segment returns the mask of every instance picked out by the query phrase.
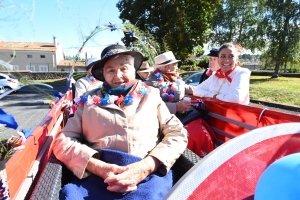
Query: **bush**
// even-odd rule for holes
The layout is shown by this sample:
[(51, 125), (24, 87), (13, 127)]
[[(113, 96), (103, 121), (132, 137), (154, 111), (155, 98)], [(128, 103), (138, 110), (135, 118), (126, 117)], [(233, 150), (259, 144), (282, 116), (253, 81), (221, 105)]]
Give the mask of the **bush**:
[(199, 62), (197, 66), (198, 66), (203, 69), (204, 69), (208, 68), (209, 58), (207, 55), (206, 57)]
[(180, 70), (187, 71), (199, 71), (200, 69), (201, 68), (195, 65), (181, 65)]
[(199, 63), (197, 61), (189, 59), (182, 61), (182, 63), (180, 64), (185, 65), (196, 65)]

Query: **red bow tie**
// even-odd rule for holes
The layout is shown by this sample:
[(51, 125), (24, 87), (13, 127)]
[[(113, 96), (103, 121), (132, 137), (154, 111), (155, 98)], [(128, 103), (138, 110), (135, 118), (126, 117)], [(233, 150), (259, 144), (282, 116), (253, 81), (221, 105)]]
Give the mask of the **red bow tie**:
[(218, 78), (226, 78), (231, 84), (232, 80), (229, 76), (229, 75), (234, 69), (234, 68), (230, 70), (225, 73), (220, 69), (219, 68), (215, 74)]

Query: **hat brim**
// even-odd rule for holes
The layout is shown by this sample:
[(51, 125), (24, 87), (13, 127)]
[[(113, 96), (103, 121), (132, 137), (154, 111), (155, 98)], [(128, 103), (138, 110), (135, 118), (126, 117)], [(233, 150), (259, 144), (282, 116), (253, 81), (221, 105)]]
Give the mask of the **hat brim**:
[(105, 64), (109, 59), (118, 55), (132, 55), (130, 56), (134, 57), (134, 67), (136, 71), (140, 68), (142, 64), (144, 59), (142, 54), (138, 52), (132, 51), (127, 51), (123, 52), (117, 53), (116, 54), (106, 57), (103, 59), (96, 61), (90, 64), (93, 66), (92, 70), (92, 74), (96, 79), (101, 81), (105, 81), (103, 73), (103, 69)]
[(154, 65), (154, 66), (152, 67), (157, 68), (171, 64), (180, 62), (182, 60), (173, 60), (167, 63)]
[(143, 70), (139, 70), (136, 72), (149, 72), (154, 71), (154, 67), (149, 67), (149, 68)]
[[(94, 66), (93, 62), (94, 63), (93, 61), (91, 64), (90, 62), (90, 64), (86, 66), (86, 67), (87, 72), (90, 68)], [(96, 61), (95, 60), (95, 62), (96, 62)]]
[(218, 57), (218, 54), (216, 53), (210, 53), (208, 54), (207, 55), (207, 56), (216, 57)]

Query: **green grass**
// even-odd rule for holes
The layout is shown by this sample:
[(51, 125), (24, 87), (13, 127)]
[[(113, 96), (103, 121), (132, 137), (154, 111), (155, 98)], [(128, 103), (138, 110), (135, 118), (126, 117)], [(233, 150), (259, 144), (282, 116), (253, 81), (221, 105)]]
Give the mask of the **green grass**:
[(280, 77), (276, 79), (272, 79), (271, 80), (269, 76), (251, 76), (250, 79), (250, 98), (269, 102), (273, 102), (283, 104), (300, 107), (300, 78), (296, 78)]

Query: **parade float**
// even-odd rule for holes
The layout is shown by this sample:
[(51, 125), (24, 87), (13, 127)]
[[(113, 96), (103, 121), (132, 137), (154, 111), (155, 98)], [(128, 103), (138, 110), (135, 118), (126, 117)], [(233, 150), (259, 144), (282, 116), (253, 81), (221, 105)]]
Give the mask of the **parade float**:
[[(223, 102), (216, 99), (192, 97), (193, 109), (179, 118), (188, 130), (191, 123), (205, 123), (210, 131), (210, 151), (201, 151), (206, 144), (199, 140), (187, 149), (174, 165), (173, 169), (178, 176), (177, 182), (164, 199), (254, 199), (259, 179), (268, 167), (280, 159), (300, 151), (300, 142), (299, 138), (300, 128), (300, 116), (296, 114), (291, 114), (259, 107)], [(58, 199), (62, 187), (69, 182), (72, 175), (61, 162), (57, 160), (52, 152), (52, 144), (58, 132), (64, 127), (68, 120), (74, 97), (68, 81), (67, 84), (68, 91), (64, 93), (59, 93), (50, 104), (51, 110), (35, 129), (28, 136), (23, 144), (23, 148), (16, 149), (14, 153), (1, 171), (3, 175), (1, 188), (0, 199)], [(102, 30), (98, 25), (86, 39), (77, 53), (80, 53), (84, 45), (93, 35)], [(145, 38), (139, 38), (129, 31), (121, 30), (132, 37), (136, 37), (143, 45), (148, 45)], [(113, 31), (119, 28), (110, 24), (103, 28)], [(258, 189), (261, 194), (265, 185), (262, 180), (262, 186)], [(197, 131), (193, 131), (193, 137), (197, 138)], [(273, 183), (267, 180), (267, 185)], [(76, 55), (74, 63), (78, 59)]]

